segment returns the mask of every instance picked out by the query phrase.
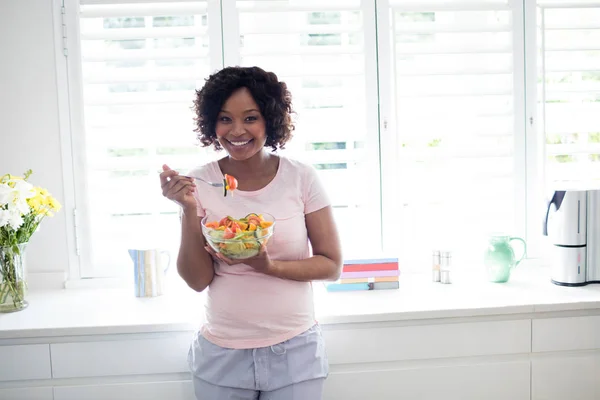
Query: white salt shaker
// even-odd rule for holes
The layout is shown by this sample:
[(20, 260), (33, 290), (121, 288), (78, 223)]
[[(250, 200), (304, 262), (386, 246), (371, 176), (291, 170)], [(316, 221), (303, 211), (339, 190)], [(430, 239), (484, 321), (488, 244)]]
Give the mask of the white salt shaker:
[(451, 283), (450, 272), (452, 253), (448, 251), (445, 251), (441, 253), (441, 263), (440, 282), (444, 284), (449, 284)]
[(441, 254), (439, 250), (435, 250), (432, 254), (432, 281), (435, 282), (440, 282), (441, 280), (441, 271), (440, 267), (441, 263)]

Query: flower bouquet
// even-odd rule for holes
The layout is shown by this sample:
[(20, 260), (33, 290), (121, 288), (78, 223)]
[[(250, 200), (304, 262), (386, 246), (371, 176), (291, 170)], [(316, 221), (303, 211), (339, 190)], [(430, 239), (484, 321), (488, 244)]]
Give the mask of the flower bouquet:
[(25, 249), (31, 237), (46, 216), (53, 216), (53, 212), (59, 211), (61, 206), (45, 189), (34, 186), (27, 181), (33, 171), (29, 170), (21, 177), (8, 174), (0, 177), (0, 312), (18, 311), (28, 306), (25, 300), (26, 285), (25, 278)]

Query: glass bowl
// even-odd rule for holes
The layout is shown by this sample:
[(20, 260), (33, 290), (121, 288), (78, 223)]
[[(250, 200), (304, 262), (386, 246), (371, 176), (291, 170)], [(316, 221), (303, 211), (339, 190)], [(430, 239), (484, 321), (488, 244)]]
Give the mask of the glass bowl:
[(201, 220), (202, 232), (208, 244), (215, 252), (223, 254), (227, 258), (239, 260), (250, 258), (255, 256), (259, 253), (261, 245), (266, 244), (274, 233), (275, 224), (275, 220), (273, 216), (267, 213), (259, 214), (252, 213), (241, 218), (237, 218), (219, 216), (208, 214)]

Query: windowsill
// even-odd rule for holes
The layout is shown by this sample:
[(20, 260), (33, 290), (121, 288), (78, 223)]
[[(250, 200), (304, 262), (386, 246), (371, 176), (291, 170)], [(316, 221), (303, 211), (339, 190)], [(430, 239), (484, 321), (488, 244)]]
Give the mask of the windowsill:
[[(590, 285), (576, 288), (562, 287), (551, 284), (547, 268), (537, 266), (534, 261), (528, 261), (517, 267), (508, 283), (498, 284), (488, 282), (470, 272), (452, 275), (453, 283), (449, 285), (430, 282), (430, 274), (402, 274), (400, 278), (400, 290), (394, 290), (328, 293), (320, 283), (315, 283), (315, 297), (317, 320), (324, 325), (417, 320), (526, 314), (548, 312), (600, 309), (600, 285)], [(153, 298), (135, 298), (132, 289), (115, 288), (111, 289), (100, 288), (96, 289), (43, 290), (30, 292), (28, 297), (29, 307), (21, 312), (0, 315), (0, 339), (81, 335), (190, 331), (197, 329), (203, 321), (204, 294), (195, 293), (189, 289), (174, 291), (164, 296)]]

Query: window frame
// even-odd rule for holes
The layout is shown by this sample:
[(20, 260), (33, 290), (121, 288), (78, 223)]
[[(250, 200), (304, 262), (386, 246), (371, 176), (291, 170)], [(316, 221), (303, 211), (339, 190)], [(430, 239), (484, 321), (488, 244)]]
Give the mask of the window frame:
[[(508, 0), (512, 19), (513, 79), (513, 93), (514, 169), (514, 180), (515, 230), (512, 235), (523, 237), (528, 243), (528, 258), (537, 258), (539, 254), (539, 244), (541, 240), (541, 229), (536, 229), (539, 224), (536, 216), (541, 208), (535, 196), (539, 191), (535, 185), (528, 186), (531, 177), (535, 177), (538, 173), (531, 164), (529, 156), (533, 161), (536, 150), (528, 140), (529, 131), (527, 123), (531, 102), (535, 100), (529, 98), (527, 80), (535, 81), (536, 77), (531, 75), (527, 68), (526, 37), (526, 3), (533, 1), (535, 7), (535, 0)], [(394, 182), (398, 182), (397, 175), (399, 168), (398, 163), (396, 125), (393, 95), (395, 84), (395, 75), (392, 69), (391, 38), (391, 11), (390, 0), (377, 0), (378, 51), (379, 69), (380, 114), (382, 165), (387, 171), (381, 175), (391, 175)], [(393, 215), (398, 208), (401, 188), (397, 185), (392, 188), (383, 187), (382, 202), (382, 215)], [(389, 218), (383, 217), (384, 247), (387, 251), (397, 251), (394, 235), (395, 223)], [(436, 3), (436, 9), (453, 10), (470, 9), (477, 2), (466, 0), (439, 7)], [(406, 265), (402, 269), (414, 272), (422, 272), (422, 266)], [(425, 6), (415, 5), (415, 10), (420, 10)], [(532, 22), (535, 35), (535, 13)], [(536, 135), (534, 130), (531, 135)]]
[[(93, 244), (91, 240), (90, 215), (88, 204), (89, 193), (86, 187), (87, 164), (85, 158), (85, 133), (83, 87), (83, 78), (81, 58), (80, 31), (80, 4), (92, 5), (109, 4), (161, 3), (166, 1), (154, 0), (54, 0), (57, 4), (58, 13), (63, 15), (60, 17), (60, 27), (56, 30), (57, 42), (60, 37), (60, 57), (57, 56), (57, 66), (60, 76), (64, 76), (63, 85), (59, 83), (59, 87), (66, 87), (68, 91), (58, 89), (62, 96), (67, 96), (68, 100), (63, 102), (61, 115), (68, 115), (69, 123), (61, 132), (63, 168), (67, 197), (64, 205), (70, 217), (69, 230), (73, 237), (73, 246), (71, 250), (68, 281), (77, 281), (85, 279), (101, 280), (113, 283), (119, 282), (123, 279), (115, 276), (113, 270), (103, 271), (93, 264), (91, 258)], [(209, 24), (208, 29), (210, 39), (222, 44), (221, 6), (220, 0), (203, 0), (206, 4), (208, 16), (214, 15), (214, 23)], [(209, 58), (212, 71), (223, 67), (223, 49), (221, 45), (209, 46)], [(178, 0), (176, 2), (197, 2), (200, 0)], [(67, 56), (62, 52), (65, 47)]]
[[(92, 245), (89, 231), (87, 203), (85, 149), (82, 72), (79, 38), (79, 0), (53, 0), (54, 14), (61, 143), (65, 189), (65, 208), (68, 226), (69, 262), (69, 282), (90, 278), (101, 280), (102, 276), (94, 273), (90, 255)], [(514, 139), (515, 185), (515, 234), (527, 239), (529, 259), (541, 257), (542, 239), (540, 224), (544, 198), (544, 129), (538, 129), (542, 116), (538, 115), (537, 94), (537, 0), (512, 0), (513, 36)], [(370, 131), (376, 132), (380, 188), (378, 199), (381, 215), (381, 245), (383, 253), (398, 252), (398, 244), (394, 237), (394, 222), (385, 216), (393, 215), (398, 206), (398, 192), (401, 188), (381, 184), (385, 178), (397, 181), (398, 162), (397, 143), (392, 96), (395, 78), (391, 65), (390, 10), (390, 0), (361, 0), (361, 8), (365, 16), (364, 22), (366, 75), (369, 82), (367, 95), (378, 100), (368, 103), (367, 118)], [(237, 48), (239, 33), (238, 24), (227, 25), (233, 28), (223, 29), (237, 14), (235, 1), (207, 0), (208, 14), (216, 16), (217, 23), (208, 24), (210, 41), (222, 44), (209, 47), (211, 66), (219, 67), (239, 64), (239, 53), (227, 50)], [(159, 0), (83, 0), (89, 4), (162, 2)], [(454, 5), (473, 5), (472, 1), (465, 0)], [(412, 266), (402, 266), (409, 270)]]

